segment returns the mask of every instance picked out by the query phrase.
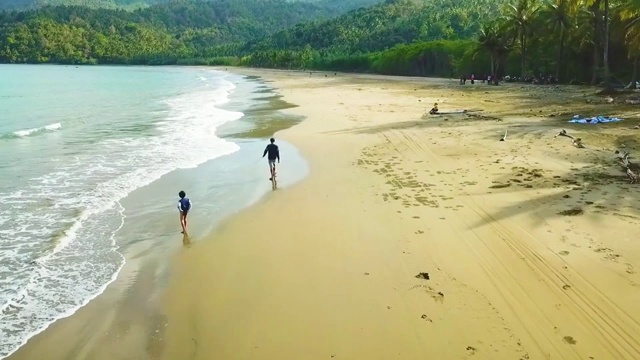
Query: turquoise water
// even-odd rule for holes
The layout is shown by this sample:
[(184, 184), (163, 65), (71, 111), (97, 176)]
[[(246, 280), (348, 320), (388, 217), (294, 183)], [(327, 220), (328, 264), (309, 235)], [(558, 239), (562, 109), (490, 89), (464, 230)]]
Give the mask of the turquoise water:
[[(218, 127), (227, 126), (243, 117), (242, 108), (251, 108), (261, 98), (248, 96), (259, 87), (239, 76), (213, 70), (188, 68), (36, 66), (0, 65), (0, 289), (0, 358), (7, 355), (57, 319), (68, 316), (99, 294), (113, 281), (135, 248), (145, 244), (141, 253), (158, 245), (158, 239), (178, 231), (175, 206), (177, 190), (186, 189), (194, 204), (193, 222), (210, 224), (256, 199), (268, 189), (265, 179), (266, 165), (261, 162), (262, 141), (217, 137)], [(285, 152), (294, 153), (295, 149), (283, 144)], [(233, 99), (234, 93), (243, 95), (241, 99)]]

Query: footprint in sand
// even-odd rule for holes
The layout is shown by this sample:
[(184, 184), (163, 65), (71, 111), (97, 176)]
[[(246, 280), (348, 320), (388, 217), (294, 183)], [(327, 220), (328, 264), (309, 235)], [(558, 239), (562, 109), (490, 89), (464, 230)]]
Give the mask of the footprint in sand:
[(429, 322), (433, 322), (434, 321), (425, 314), (424, 313), (421, 317), (421, 319), (422, 319)]
[(471, 346), (467, 346), (466, 351), (467, 349), (467, 355), (471, 356), (476, 354), (477, 349), (475, 347)]
[(568, 252), (570, 251), (561, 251), (557, 254), (564, 256), (571, 254)]
[(632, 265), (628, 263), (625, 264), (626, 268), (626, 273), (630, 274), (634, 274), (637, 272), (634, 269), (633, 265)]

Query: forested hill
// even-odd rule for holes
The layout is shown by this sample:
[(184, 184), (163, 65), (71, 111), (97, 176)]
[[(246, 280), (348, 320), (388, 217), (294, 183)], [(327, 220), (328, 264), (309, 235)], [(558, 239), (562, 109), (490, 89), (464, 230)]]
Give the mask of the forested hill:
[(509, 1), (505, 0), (471, 0), (467, 1), (453, 0), (388, 0), (383, 3), (354, 11), (337, 18), (326, 21), (317, 21), (300, 24), (263, 39), (248, 44), (245, 50), (249, 52), (271, 49), (287, 49), (292, 50), (301, 49), (308, 45), (315, 50), (329, 50), (341, 52), (365, 52), (381, 50), (402, 43), (443, 39), (467, 39), (476, 35), (483, 21), (499, 11)]
[[(522, 79), (544, 78), (544, 82), (566, 81), (610, 84), (610, 79), (638, 79), (640, 59), (640, 7), (637, 0), (388, 0), (380, 3), (374, 0), (85, 0), (89, 2), (109, 1), (118, 6), (126, 7), (139, 1), (147, 5), (152, 1), (162, 2), (136, 10), (107, 9), (73, 6), (47, 6), (27, 11), (0, 12), (0, 62), (18, 63), (163, 64), (242, 65), (246, 66), (374, 72), (386, 74), (427, 76), (458, 76), (466, 74), (514, 75)], [(31, 0), (36, 1), (81, 1), (77, 0)], [(16, 3), (22, 0), (0, 0)]]
[[(176, 0), (0, 0), (0, 10), (31, 10), (46, 6), (79, 6), (95, 8), (117, 9), (118, 8), (131, 10), (150, 6), (158, 4), (163, 4), (171, 2), (176, 2)], [(369, 6), (379, 2), (382, 0), (286, 0), (290, 2), (303, 2), (312, 3), (327, 8), (338, 9), (342, 11), (346, 11), (360, 7)], [(186, 2), (196, 2), (199, 0), (183, 0)]]
[(174, 63), (179, 59), (202, 56), (208, 49), (230, 43), (241, 43), (251, 39), (260, 38), (282, 29), (307, 21), (334, 17), (369, 0), (349, 0), (341, 2), (334, 0), (324, 0), (316, 2), (294, 2), (283, 0), (212, 0), (208, 1), (174, 0), (168, 3), (160, 4), (133, 11), (72, 6), (45, 7), (34, 10), (19, 12), (0, 12), (0, 62), (19, 62), (94, 63), (155, 64)]
[(170, 0), (2, 0), (0, 3), (0, 9), (9, 9), (14, 10), (33, 9), (45, 6), (56, 6), (60, 5), (69, 6), (83, 6), (97, 8), (131, 8), (129, 9), (144, 7), (155, 4), (168, 2)]
[[(587, 1), (563, 0), (387, 0), (381, 4), (357, 10), (333, 19), (303, 23), (251, 42), (236, 51), (236, 56), (230, 61), (238, 64), (261, 67), (298, 68), (366, 72), (400, 75), (457, 77), (462, 74), (493, 75), (493, 80), (503, 75), (537, 83), (574, 82), (610, 85), (612, 79), (633, 86), (640, 77), (640, 3), (636, 0), (591, 0)], [(219, 49), (217, 55), (229, 55), (227, 49)], [(609, 26), (605, 21), (608, 14)]]

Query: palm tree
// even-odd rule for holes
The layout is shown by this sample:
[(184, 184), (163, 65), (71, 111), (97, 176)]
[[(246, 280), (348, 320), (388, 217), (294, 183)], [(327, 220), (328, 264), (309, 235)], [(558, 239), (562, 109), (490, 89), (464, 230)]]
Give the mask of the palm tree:
[(497, 22), (490, 22), (484, 24), (480, 30), (477, 41), (478, 41), (478, 50), (486, 51), (490, 55), (491, 75), (494, 85), (498, 85), (497, 75), (499, 74), (500, 60), (507, 54), (510, 49), (510, 42), (508, 37)]
[(534, 0), (515, 0), (517, 3), (507, 5), (506, 10), (506, 24), (514, 39), (517, 39), (519, 44), (521, 56), (521, 75), (523, 78), (526, 74), (526, 58), (528, 41), (533, 32), (533, 24), (537, 10), (537, 7)]
[(625, 27), (626, 32), (625, 36), (629, 51), (629, 57), (633, 59), (633, 72), (632, 79), (626, 88), (636, 89), (638, 81), (638, 74), (637, 70), (640, 53), (640, 0), (626, 0), (620, 8), (620, 19), (629, 21)]
[(558, 46), (558, 50), (556, 68), (556, 77), (560, 82), (564, 48), (567, 29), (571, 27), (572, 23), (572, 16), (574, 13), (573, 5), (571, 0), (549, 0), (544, 6), (542, 13), (548, 24), (552, 28), (554, 32), (559, 31), (560, 33), (560, 37)]
[(601, 0), (592, 0), (588, 1), (585, 1), (589, 8), (589, 12), (592, 16), (591, 19), (593, 23), (592, 35), (593, 37), (593, 65), (592, 74), (591, 85), (596, 85), (600, 66), (600, 51), (601, 49), (600, 44), (602, 43), (601, 38), (602, 23), (601, 12)]
[[(594, 37), (594, 73), (592, 83), (595, 84), (597, 69), (597, 47), (601, 40), (602, 45), (603, 75), (603, 84), (604, 88), (602, 92), (605, 93), (613, 91), (611, 84), (611, 78), (609, 62), (609, 50), (610, 28), (610, 0), (573, 0), (581, 2), (584, 6), (588, 6), (593, 13), (594, 27), (593, 35)], [(602, 34), (602, 38), (600, 38), (599, 34)]]
[(577, 30), (579, 34), (579, 40), (582, 45), (589, 45), (593, 48), (591, 85), (596, 85), (600, 71), (600, 65), (603, 59), (603, 35), (604, 29), (603, 25), (602, 0), (570, 0), (571, 7), (577, 10), (575, 14)]
[(611, 83), (611, 79), (609, 63), (609, 50), (610, 28), (610, 7), (609, 0), (604, 0), (604, 35), (603, 48), (604, 46), (603, 55), (603, 68), (604, 72), (603, 77), (603, 93), (611, 92), (613, 89)]

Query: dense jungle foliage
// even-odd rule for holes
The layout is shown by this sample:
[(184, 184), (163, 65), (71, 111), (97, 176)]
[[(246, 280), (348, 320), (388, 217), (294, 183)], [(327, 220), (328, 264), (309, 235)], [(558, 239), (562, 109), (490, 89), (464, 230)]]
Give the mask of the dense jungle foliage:
[(335, 19), (300, 24), (257, 41), (251, 42), (241, 49), (242, 57), (239, 62), (245, 65), (290, 68), (304, 67), (331, 70), (354, 71), (368, 71), (386, 74), (429, 76), (492, 75), (495, 80), (504, 76), (521, 80), (552, 82), (602, 83), (609, 88), (613, 83), (635, 85), (637, 81), (637, 65), (640, 52), (640, 0), (518, 0), (496, 1), (474, 0), (459, 1), (441, 0), (418, 1), (406, 0), (389, 0), (382, 4), (355, 11)]
[[(71, 6), (48, 6), (29, 11), (0, 13), (0, 62), (29, 63), (51, 62), (60, 63), (187, 64), (236, 65), (277, 68), (369, 72), (404, 75), (457, 77), (461, 74), (513, 78), (550, 82), (601, 83), (609, 88), (613, 84), (635, 84), (640, 46), (640, 0), (387, 0), (379, 4), (377, 0), (324, 0), (301, 2), (278, 0), (223, 0), (201, 1), (173, 0), (131, 11)], [(139, 0), (103, 0), (120, 7), (134, 4)], [(144, 0), (146, 5), (163, 0)]]
[(0, 62), (21, 63), (41, 63), (45, 62), (66, 63), (171, 64), (180, 59), (200, 56), (211, 47), (231, 43), (241, 43), (250, 39), (261, 37), (308, 20), (334, 17), (367, 0), (303, 2), (290, 2), (283, 0), (227, 0), (193, 1), (181, 0), (156, 5), (133, 11), (118, 9), (96, 9), (88, 7), (68, 6), (44, 7), (29, 11), (0, 13)]

